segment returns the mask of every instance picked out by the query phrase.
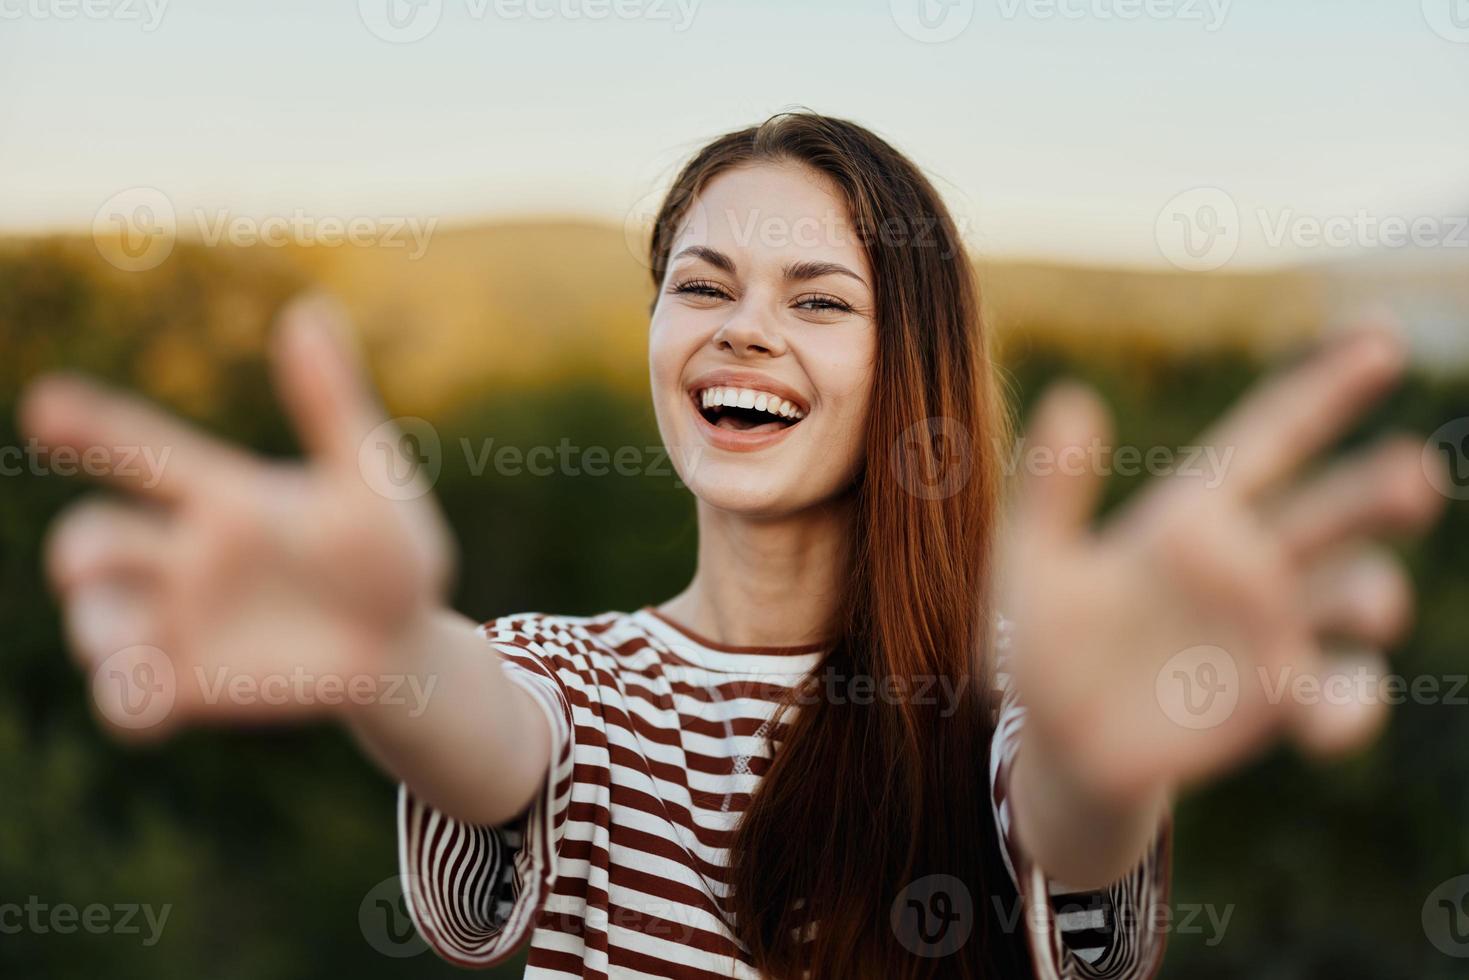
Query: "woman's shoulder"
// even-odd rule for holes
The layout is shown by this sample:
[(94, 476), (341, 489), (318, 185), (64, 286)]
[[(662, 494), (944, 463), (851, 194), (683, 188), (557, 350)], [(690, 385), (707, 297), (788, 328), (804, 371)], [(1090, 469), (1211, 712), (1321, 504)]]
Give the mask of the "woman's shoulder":
[(529, 611), (507, 614), (482, 622), (478, 629), (492, 639), (505, 641), (546, 644), (574, 641), (598, 643), (625, 628), (633, 613), (613, 610), (591, 615), (582, 615)]
[(650, 622), (648, 608), (629, 611), (612, 610), (590, 615), (562, 614), (530, 611), (508, 614), (483, 622), (478, 629), (490, 642), (518, 647), (540, 655), (622, 658), (659, 645), (655, 624)]

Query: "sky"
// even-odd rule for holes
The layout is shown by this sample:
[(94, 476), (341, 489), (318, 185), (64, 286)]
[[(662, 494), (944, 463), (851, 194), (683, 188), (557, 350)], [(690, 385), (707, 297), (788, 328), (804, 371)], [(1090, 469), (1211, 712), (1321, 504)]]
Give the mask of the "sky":
[[(1206, 246), (1218, 237), (1235, 267), (1290, 265), (1370, 245), (1393, 222), (1431, 222), (1428, 243), (1457, 248), (1455, 217), (1469, 213), (1469, 0), (319, 0), (0, 0), (0, 233), (88, 229), (113, 196), (141, 187), (159, 190), (181, 214), (413, 217), (451, 223), (526, 217), (586, 217), (620, 223), (647, 203), (678, 162), (708, 138), (796, 104), (858, 120), (894, 142), (938, 181), (975, 249), (987, 255), (1146, 266), (1217, 267)], [(1313, 225), (1348, 229), (1328, 246), (1310, 235)], [(1212, 235), (1187, 249), (1179, 234)]]

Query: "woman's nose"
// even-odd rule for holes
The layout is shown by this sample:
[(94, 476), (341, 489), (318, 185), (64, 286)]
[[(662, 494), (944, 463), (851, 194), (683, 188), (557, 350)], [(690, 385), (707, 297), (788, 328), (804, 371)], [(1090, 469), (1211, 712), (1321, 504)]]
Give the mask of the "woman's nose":
[(738, 357), (757, 356), (778, 356), (786, 351), (786, 345), (779, 332), (767, 326), (762, 317), (752, 311), (736, 311), (719, 329), (711, 340), (718, 349), (734, 354)]

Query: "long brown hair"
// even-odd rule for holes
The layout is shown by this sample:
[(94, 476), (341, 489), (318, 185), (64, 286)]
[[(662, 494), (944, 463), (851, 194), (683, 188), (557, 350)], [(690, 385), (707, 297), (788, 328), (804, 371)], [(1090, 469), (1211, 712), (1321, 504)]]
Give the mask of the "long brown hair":
[[(1001, 863), (988, 783), (989, 746), (994, 724), (988, 653), (991, 558), (1000, 487), (998, 453), (1005, 417), (981, 322), (974, 273), (951, 217), (927, 177), (888, 143), (852, 122), (804, 111), (784, 113), (709, 143), (680, 171), (655, 220), (650, 252), (654, 289), (661, 288), (673, 242), (697, 195), (719, 172), (758, 162), (799, 162), (825, 175), (839, 187), (873, 270), (878, 340), (873, 392), (865, 436), (865, 464), (854, 488), (853, 559), (830, 652), (819, 673), (903, 682), (909, 697), (802, 699), (799, 709), (782, 711), (781, 744), (736, 831), (729, 854), (733, 931), (758, 968), (772, 977), (910, 978), (1030, 975), (1023, 939), (1001, 917), (1015, 911), (1014, 889)], [(969, 893), (971, 937), (958, 950), (925, 947), (901, 922), (909, 887), (933, 874)]]

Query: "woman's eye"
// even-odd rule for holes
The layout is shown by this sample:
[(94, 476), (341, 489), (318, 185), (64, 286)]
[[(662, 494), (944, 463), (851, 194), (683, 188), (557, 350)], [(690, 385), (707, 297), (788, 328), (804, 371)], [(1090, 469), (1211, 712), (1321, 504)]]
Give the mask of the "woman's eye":
[(851, 312), (852, 308), (849, 304), (835, 297), (817, 295), (800, 298), (795, 305), (799, 309), (815, 312)]
[(677, 284), (672, 291), (677, 294), (697, 296), (703, 298), (719, 299), (728, 298), (728, 293), (724, 288), (713, 282), (700, 280), (696, 280)]

